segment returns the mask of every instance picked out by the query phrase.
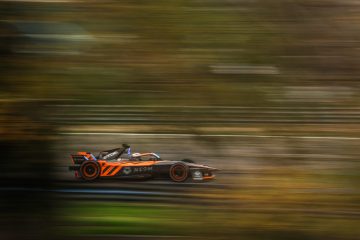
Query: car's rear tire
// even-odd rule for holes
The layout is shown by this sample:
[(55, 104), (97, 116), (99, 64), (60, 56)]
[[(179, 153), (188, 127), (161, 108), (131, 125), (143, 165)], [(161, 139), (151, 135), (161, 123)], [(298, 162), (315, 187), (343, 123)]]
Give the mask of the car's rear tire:
[(171, 179), (175, 182), (184, 182), (189, 176), (189, 168), (186, 164), (180, 163), (176, 163), (170, 167), (170, 169), (169, 174)]
[(89, 160), (90, 161), (85, 161), (81, 164), (80, 169), (81, 177), (85, 180), (89, 181), (97, 179), (100, 175), (101, 170), (100, 166), (97, 162)]

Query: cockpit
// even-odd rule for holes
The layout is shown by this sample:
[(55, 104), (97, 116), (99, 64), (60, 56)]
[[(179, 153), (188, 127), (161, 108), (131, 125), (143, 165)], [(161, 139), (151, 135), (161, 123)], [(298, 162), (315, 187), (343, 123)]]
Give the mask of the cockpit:
[[(158, 154), (154, 153), (135, 153), (131, 154), (131, 150), (129, 145), (125, 144), (123, 144), (121, 148), (117, 148), (103, 151), (99, 153), (97, 159), (107, 160), (108, 161), (156, 161), (161, 160), (160, 156)], [(126, 153), (125, 157), (123, 154)]]
[(132, 154), (129, 160), (132, 161), (154, 161), (161, 160), (160, 156), (158, 154), (154, 153), (135, 153), (133, 154)]

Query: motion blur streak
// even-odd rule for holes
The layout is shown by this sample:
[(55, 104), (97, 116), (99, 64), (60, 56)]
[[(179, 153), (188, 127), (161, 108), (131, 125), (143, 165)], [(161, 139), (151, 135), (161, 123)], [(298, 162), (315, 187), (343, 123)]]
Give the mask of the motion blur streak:
[[(0, 138), (2, 169), (0, 176), (0, 239), (191, 239), (281, 239), (302, 240), (306, 239), (351, 240), (360, 237), (360, 150), (360, 101), (359, 0), (174, 0), (170, 1), (122, 0), (85, 1), (79, 0), (5, 0), (0, 2)], [(188, 158), (220, 169), (215, 181), (200, 183), (188, 182), (180, 183), (158, 180), (128, 180), (102, 179), (92, 182), (77, 180), (67, 168), (71, 163), (70, 154), (88, 150), (96, 155), (100, 151), (117, 147), (123, 143), (130, 144), (134, 152), (157, 152), (163, 159), (176, 160)]]

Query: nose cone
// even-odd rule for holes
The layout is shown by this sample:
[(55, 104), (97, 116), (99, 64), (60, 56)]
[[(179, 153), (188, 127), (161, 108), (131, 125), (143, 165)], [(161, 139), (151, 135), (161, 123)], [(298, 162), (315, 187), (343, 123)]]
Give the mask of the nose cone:
[(188, 163), (190, 164), (186, 164), (190, 167), (193, 168), (199, 168), (206, 169), (212, 171), (219, 171), (219, 169), (205, 165), (197, 164)]

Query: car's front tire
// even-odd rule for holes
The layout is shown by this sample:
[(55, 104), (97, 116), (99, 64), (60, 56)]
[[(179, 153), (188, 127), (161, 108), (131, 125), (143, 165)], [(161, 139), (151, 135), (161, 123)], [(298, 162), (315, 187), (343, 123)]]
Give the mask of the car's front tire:
[(189, 176), (189, 168), (186, 164), (180, 163), (176, 163), (170, 167), (170, 169), (169, 174), (171, 179), (175, 182), (183, 182), (187, 180)]

